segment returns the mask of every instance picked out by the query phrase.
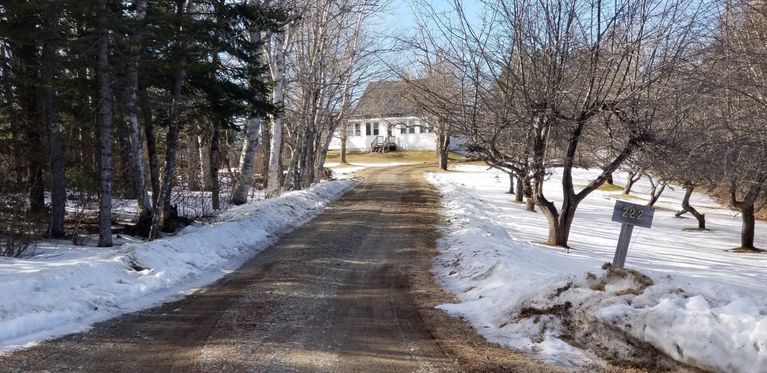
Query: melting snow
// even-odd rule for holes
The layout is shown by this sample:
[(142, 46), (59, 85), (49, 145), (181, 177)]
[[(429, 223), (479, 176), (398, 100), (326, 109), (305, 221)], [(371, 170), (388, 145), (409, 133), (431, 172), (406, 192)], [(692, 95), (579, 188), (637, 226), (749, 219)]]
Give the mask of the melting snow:
[[(723, 251), (738, 245), (741, 222), (736, 212), (724, 208), (706, 196), (695, 193), (691, 203), (706, 215), (709, 232), (682, 231), (697, 226), (693, 218), (674, 218), (684, 192), (681, 188), (666, 191), (657, 204), (653, 229), (636, 228), (625, 266), (650, 277), (655, 284), (639, 291), (633, 280), (613, 280), (597, 285), (608, 273), (600, 268), (613, 257), (620, 225), (611, 221), (612, 208), (620, 192), (596, 191), (584, 200), (577, 211), (570, 241), (570, 252), (537, 244), (547, 238), (547, 226), (544, 214), (527, 212), (508, 195), (508, 175), (482, 166), (457, 165), (452, 172), (428, 174), (430, 181), (438, 187), (443, 197), (443, 213), (446, 219), (434, 272), (443, 286), (458, 296), (460, 303), (440, 305), (447, 312), (465, 317), (490, 341), (537, 354), (546, 360), (570, 367), (585, 367), (602, 361), (594, 354), (568, 344), (568, 327), (550, 316), (524, 317), (519, 313), (525, 309), (544, 309), (569, 302), (596, 324), (602, 324), (652, 345), (677, 360), (704, 368), (722, 371), (767, 372), (767, 254), (737, 254)], [(547, 183), (545, 193), (559, 205), (561, 201), (561, 178), (555, 173)], [(632, 195), (641, 199), (635, 203), (646, 203), (650, 186), (643, 178), (634, 188)], [(582, 186), (599, 173), (594, 170), (575, 170), (575, 183)], [(756, 244), (767, 246), (767, 224), (758, 222)], [(616, 175), (616, 184), (622, 185), (626, 175)]]
[(117, 248), (105, 248), (73, 246), (66, 241), (57, 241), (41, 250), (39, 255), (21, 259), (0, 258), (0, 285), (4, 289), (0, 301), (0, 352), (31, 345), (37, 341), (87, 329), (93, 323), (172, 300), (187, 294), (193, 289), (210, 283), (230, 272), (275, 241), (280, 235), (304, 223), (319, 213), (328, 204), (342, 195), (355, 184), (351, 179), (318, 183), (307, 190), (286, 193), (278, 198), (260, 201), (229, 209), (212, 224), (203, 226), (188, 226), (177, 235), (148, 242), (127, 243)]

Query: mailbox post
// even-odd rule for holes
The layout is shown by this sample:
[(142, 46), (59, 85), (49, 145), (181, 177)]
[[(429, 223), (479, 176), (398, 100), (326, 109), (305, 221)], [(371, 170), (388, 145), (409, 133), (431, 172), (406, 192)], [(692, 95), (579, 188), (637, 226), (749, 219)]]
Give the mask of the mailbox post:
[(613, 265), (619, 268), (623, 268), (624, 266), (630, 241), (634, 226), (646, 228), (651, 228), (652, 222), (654, 215), (654, 208), (642, 205), (625, 202), (620, 200), (615, 203), (612, 217), (612, 221), (621, 223), (622, 225), (616, 250), (613, 261)]

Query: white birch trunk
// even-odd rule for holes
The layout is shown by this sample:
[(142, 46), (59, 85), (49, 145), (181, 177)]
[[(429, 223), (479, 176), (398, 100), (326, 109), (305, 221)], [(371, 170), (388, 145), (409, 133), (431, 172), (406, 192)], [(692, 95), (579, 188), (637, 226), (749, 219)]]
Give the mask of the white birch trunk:
[[(235, 205), (241, 205), (247, 203), (247, 198), (251, 187), (255, 152), (258, 142), (261, 123), (261, 120), (257, 118), (248, 118), (246, 121), (246, 135), (243, 146), (239, 163), (239, 173), (237, 181), (231, 197), (231, 203)], [(260, 32), (251, 32), (250, 37), (252, 42), (259, 42), (265, 35)], [(262, 5), (268, 6), (270, 1), (251, 0), (250, 3), (257, 6)], [(259, 59), (258, 63), (264, 62)]]
[(254, 118), (247, 119), (246, 130), (246, 137), (243, 146), (239, 163), (239, 173), (237, 182), (234, 190), (232, 194), (231, 202), (235, 205), (241, 205), (247, 203), (247, 199), (252, 181), (253, 168), (256, 148), (258, 143), (261, 120)]
[(203, 136), (199, 135), (197, 137), (198, 156), (200, 160), (200, 167), (199, 171), (202, 182), (202, 186), (204, 191), (211, 191), (212, 185), (210, 176), (211, 174), (211, 161), (210, 148), (205, 142)]
[[(281, 193), (282, 179), (282, 138), (283, 132), (281, 115), (273, 115), (271, 118), (271, 132), (269, 162), (267, 181), (267, 198), (272, 198), (277, 196)], [(275, 105), (282, 106), (284, 102), (285, 76), (285, 52), (287, 44), (290, 40), (289, 29), (283, 33), (279, 33), (274, 35), (273, 57), (274, 65), (272, 77), (275, 82), (273, 89), (273, 101)]]
[[(134, 49), (129, 66), (126, 103), (126, 109), (129, 127), (130, 159), (133, 170), (134, 184), (136, 186), (139, 211), (140, 221), (144, 221), (150, 217), (152, 212), (152, 203), (148, 191), (146, 180), (146, 167), (144, 163), (144, 159), (143, 144), (141, 140), (138, 116), (137, 98), (139, 67), (139, 58), (140, 48), (143, 38), (143, 31), (137, 31), (133, 36), (131, 41)], [(136, 9), (136, 21), (140, 22), (145, 18), (147, 9), (147, 0), (138, 0), (134, 2)]]

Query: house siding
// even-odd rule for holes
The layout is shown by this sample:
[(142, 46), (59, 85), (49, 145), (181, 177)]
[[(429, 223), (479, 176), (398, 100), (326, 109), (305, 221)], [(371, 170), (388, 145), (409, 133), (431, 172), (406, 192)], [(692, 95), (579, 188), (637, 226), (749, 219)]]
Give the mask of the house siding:
[[(432, 128), (426, 133), (421, 133), (423, 124), (429, 126), (423, 121), (416, 117), (397, 117), (395, 118), (383, 118), (357, 119), (349, 121), (347, 125), (356, 123), (360, 123), (360, 135), (356, 136), (350, 131), (348, 132), (347, 143), (347, 151), (354, 152), (363, 152), (370, 151), (370, 144), (375, 140), (376, 136), (372, 134), (372, 127), (370, 136), (366, 135), (366, 123), (371, 123), (371, 128), (373, 123), (379, 123), (379, 136), (387, 136), (387, 126), (392, 125), (392, 132), (398, 150), (436, 150), (436, 136)], [(329, 149), (336, 150), (341, 148), (341, 141), (339, 131), (337, 130), (330, 144)], [(401, 122), (407, 125), (405, 133), (401, 133)], [(414, 133), (410, 133), (410, 128), (414, 128)]]

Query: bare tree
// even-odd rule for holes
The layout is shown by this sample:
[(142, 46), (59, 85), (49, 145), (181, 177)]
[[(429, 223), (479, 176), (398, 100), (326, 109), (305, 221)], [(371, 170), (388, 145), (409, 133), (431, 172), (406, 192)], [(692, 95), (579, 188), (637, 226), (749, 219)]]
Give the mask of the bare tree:
[(99, 199), (99, 238), (98, 247), (108, 247), (112, 246), (112, 148), (113, 137), (112, 108), (112, 94), (111, 71), (109, 60), (110, 45), (108, 23), (109, 17), (108, 0), (98, 0), (98, 17), (99, 21), (98, 32), (98, 46), (97, 50), (98, 62), (98, 74), (99, 90), (98, 101), (99, 169), (100, 194)]
[[(171, 94), (171, 100), (169, 112), (169, 126), (166, 141), (165, 168), (155, 205), (157, 210), (152, 215), (152, 223), (149, 234), (149, 239), (155, 239), (159, 237), (161, 226), (167, 224), (171, 214), (171, 192), (174, 182), (179, 138), (181, 130), (180, 116), (182, 92), (186, 76), (186, 59), (182, 55), (175, 69), (173, 75)], [(177, 27), (181, 28), (182, 20), (190, 3), (185, 0), (175, 0), (175, 14)], [(174, 41), (183, 49), (181, 40)]]
[(43, 43), (40, 73), (43, 90), (42, 106), (45, 110), (45, 121), (48, 135), (49, 157), (51, 176), (51, 215), (49, 227), (49, 236), (56, 238), (61, 238), (65, 236), (66, 195), (65, 178), (65, 158), (61, 126), (57, 104), (58, 95), (54, 86), (54, 82), (56, 67), (56, 51), (58, 47), (60, 18), (62, 9), (61, 0), (50, 0), (48, 4), (44, 27), (47, 37)]
[(152, 205), (148, 192), (146, 180), (146, 168), (144, 162), (144, 152), (140, 134), (138, 104), (139, 68), (140, 52), (144, 34), (140, 24), (144, 20), (147, 10), (147, 0), (136, 0), (134, 4), (135, 10), (135, 20), (139, 25), (131, 38), (132, 49), (128, 69), (128, 80), (126, 86), (126, 93), (125, 108), (128, 119), (128, 138), (130, 149), (130, 160), (133, 170), (132, 174), (134, 178), (133, 182), (136, 190), (139, 209), (139, 225), (144, 225), (148, 227), (151, 223)]
[[(271, 49), (268, 54), (270, 62), (270, 66), (271, 76), (274, 83), (272, 90), (272, 98), (273, 102), (278, 108), (282, 108), (284, 103), (284, 94), (286, 82), (286, 55), (291, 39), (290, 23), (284, 26), (283, 32), (274, 33), (272, 37)], [(271, 115), (271, 128), (270, 147), (267, 183), (267, 197), (272, 198), (278, 196), (281, 190), (283, 177), (282, 172), (283, 132), (282, 114)]]
[(740, 210), (743, 222), (740, 247), (747, 250), (754, 250), (755, 206), (767, 182), (767, 124), (764, 120), (767, 109), (767, 67), (764, 63), (767, 51), (767, 7), (761, 1), (736, 0), (721, 2), (719, 18), (715, 24), (714, 39), (700, 65), (698, 76), (707, 98), (715, 105), (702, 106), (709, 120), (706, 124), (707, 132), (716, 136), (703, 147), (709, 160), (714, 160), (721, 165), (722, 184), (729, 188), (731, 204)]
[[(514, 0), (489, 2), (482, 26), (474, 26), (463, 13), (461, 1), (454, 1), (453, 8), (458, 20), (451, 20), (443, 14), (430, 13), (434, 24), (420, 50), (437, 50), (456, 74), (455, 81), (461, 93), (454, 102), (470, 144), (476, 146), (491, 163), (512, 169), (530, 179), (533, 200), (547, 218), (549, 225), (548, 244), (566, 247), (577, 207), (584, 198), (603, 184), (634, 151), (654, 141), (657, 108), (674, 73), (684, 60), (689, 32), (695, 22), (696, 8), (681, 1), (664, 1), (656, 0), (605, 2), (597, 0), (543, 1)], [(603, 136), (611, 136), (611, 155), (601, 174), (577, 192), (572, 177), (585, 135), (601, 126)], [(561, 168), (563, 202), (558, 206), (545, 196), (543, 186), (554, 167)], [(523, 139), (513, 152), (505, 151), (502, 139)], [(611, 113), (609, 122), (599, 118), (601, 113)]]
[(247, 203), (247, 197), (251, 187), (255, 153), (259, 138), (259, 134), (261, 126), (261, 120), (257, 118), (249, 118), (246, 122), (244, 131), (245, 135), (242, 151), (240, 156), (238, 177), (235, 188), (232, 194), (231, 202), (236, 205), (241, 205)]
[(300, 21), (291, 28), (292, 48), (287, 69), (290, 73), (290, 84), (286, 87), (285, 102), (285, 113), (289, 145), (291, 154), (285, 182), (287, 188), (298, 189), (308, 187), (320, 176), (330, 142), (339, 125), (347, 120), (357, 90), (360, 86), (368, 68), (360, 62), (371, 55), (370, 46), (361, 47), (366, 36), (364, 27), (368, 19), (381, 8), (376, 1), (364, 0), (335, 0), (320, 3), (307, 1), (302, 3)]

